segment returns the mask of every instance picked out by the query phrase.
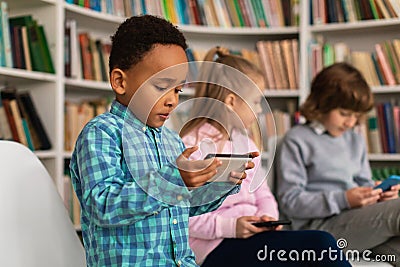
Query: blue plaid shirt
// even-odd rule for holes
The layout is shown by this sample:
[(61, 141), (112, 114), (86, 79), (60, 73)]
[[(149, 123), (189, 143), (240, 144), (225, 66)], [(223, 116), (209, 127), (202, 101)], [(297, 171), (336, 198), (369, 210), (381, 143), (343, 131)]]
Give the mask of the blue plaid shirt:
[[(77, 141), (70, 165), (72, 182), (81, 204), (81, 225), (88, 266), (163, 266), (196, 266), (194, 255), (188, 244), (188, 217), (217, 209), (227, 195), (239, 191), (236, 186), (222, 197), (205, 205), (193, 207), (191, 200), (192, 193), (185, 187), (177, 168), (172, 164), (185, 148), (177, 134), (165, 127), (155, 129), (147, 126), (134, 117), (127, 119), (128, 109), (114, 100), (110, 112), (100, 115), (89, 122), (82, 131)], [(162, 201), (158, 200), (157, 193), (162, 195)]]

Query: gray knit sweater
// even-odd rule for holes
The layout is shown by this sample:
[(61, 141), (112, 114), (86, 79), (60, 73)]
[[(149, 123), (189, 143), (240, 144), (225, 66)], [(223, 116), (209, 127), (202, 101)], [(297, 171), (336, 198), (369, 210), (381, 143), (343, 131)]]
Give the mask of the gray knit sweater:
[(359, 186), (373, 186), (370, 168), (367, 156), (365, 144), (362, 136), (352, 130), (347, 131), (341, 137), (333, 137), (326, 133), (322, 133), (309, 125), (299, 125), (292, 128), (284, 138), (278, 151), (278, 169), (277, 173), (278, 197), (281, 212), (293, 220), (293, 229), (299, 229), (305, 226), (310, 220), (323, 218), (340, 213), (343, 209), (348, 209), (349, 205), (344, 192), (351, 188)]

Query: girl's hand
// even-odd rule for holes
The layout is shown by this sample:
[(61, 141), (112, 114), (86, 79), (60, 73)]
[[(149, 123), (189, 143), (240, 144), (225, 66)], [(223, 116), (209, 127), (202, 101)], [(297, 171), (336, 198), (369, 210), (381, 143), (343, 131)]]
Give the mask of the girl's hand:
[(188, 159), (192, 153), (196, 151), (199, 148), (196, 146), (194, 147), (188, 148), (183, 151), (181, 155), (177, 158), (176, 162), (181, 176), (184, 182), (187, 187), (198, 187), (203, 185), (217, 173), (217, 167), (221, 166), (221, 161), (216, 158), (213, 158), (205, 160), (195, 160), (193, 161)]
[(379, 201), (385, 201), (389, 200), (396, 199), (399, 197), (400, 184), (397, 185), (393, 186), (392, 185), (391, 189), (385, 192), (383, 192), (380, 194), (380, 198)]
[(371, 187), (356, 187), (346, 191), (346, 197), (351, 208), (354, 208), (367, 206), (376, 203), (380, 199), (380, 195), (383, 191), (380, 189), (375, 189), (375, 190)]
[[(272, 217), (266, 216), (268, 215), (263, 215), (262, 217), (261, 215), (261, 220), (264, 221), (277, 221), (277, 219)], [(283, 226), (284, 225), (280, 225), (278, 226), (262, 228), (265, 230), (282, 230)]]
[(260, 217), (254, 216), (242, 216), (237, 219), (236, 226), (236, 238), (248, 238), (254, 235), (255, 234), (265, 231), (263, 228), (257, 227), (252, 224), (256, 221), (260, 221), (261, 219)]
[[(244, 179), (246, 179), (247, 175), (246, 172), (239, 173), (237, 172), (232, 172), (231, 171), (229, 180), (233, 183), (237, 184), (241, 184)], [(254, 162), (250, 161), (251, 162), (247, 162), (245, 166), (245, 170), (249, 170), (254, 168), (255, 166)], [(259, 152), (251, 152), (251, 157), (254, 158), (259, 156)]]

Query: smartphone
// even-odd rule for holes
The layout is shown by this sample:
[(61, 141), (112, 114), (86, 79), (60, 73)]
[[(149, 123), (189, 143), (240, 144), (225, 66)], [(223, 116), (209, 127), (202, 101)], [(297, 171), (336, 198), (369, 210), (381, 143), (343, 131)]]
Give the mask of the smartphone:
[(291, 221), (289, 220), (279, 220), (277, 221), (267, 221), (251, 223), (255, 226), (258, 227), (275, 227), (281, 225), (291, 225)]
[(251, 156), (253, 155), (249, 153), (241, 154), (236, 154), (222, 153), (219, 153), (215, 154), (207, 154), (205, 158), (205, 159), (214, 158), (212, 157), (223, 158), (254, 158)]
[(245, 164), (253, 158), (251, 154), (245, 153), (247, 154), (210, 154), (206, 155), (205, 159), (208, 159), (216, 157), (222, 162), (222, 165), (217, 168), (218, 171), (216, 175), (211, 178), (208, 182), (233, 182), (229, 179), (231, 172), (236, 172), (241, 173), (245, 171)]
[(391, 187), (395, 185), (400, 184), (400, 176), (396, 175), (391, 175), (381, 183), (373, 188), (376, 189), (381, 188), (383, 192), (390, 190)]

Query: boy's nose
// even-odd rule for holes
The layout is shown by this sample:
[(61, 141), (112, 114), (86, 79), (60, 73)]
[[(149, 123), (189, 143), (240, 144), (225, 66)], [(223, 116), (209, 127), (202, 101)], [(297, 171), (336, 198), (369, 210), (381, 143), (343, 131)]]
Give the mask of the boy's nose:
[(174, 89), (170, 90), (166, 95), (165, 98), (165, 102), (164, 102), (166, 106), (175, 107), (177, 105), (178, 101), (178, 95), (176, 94), (175, 93)]

